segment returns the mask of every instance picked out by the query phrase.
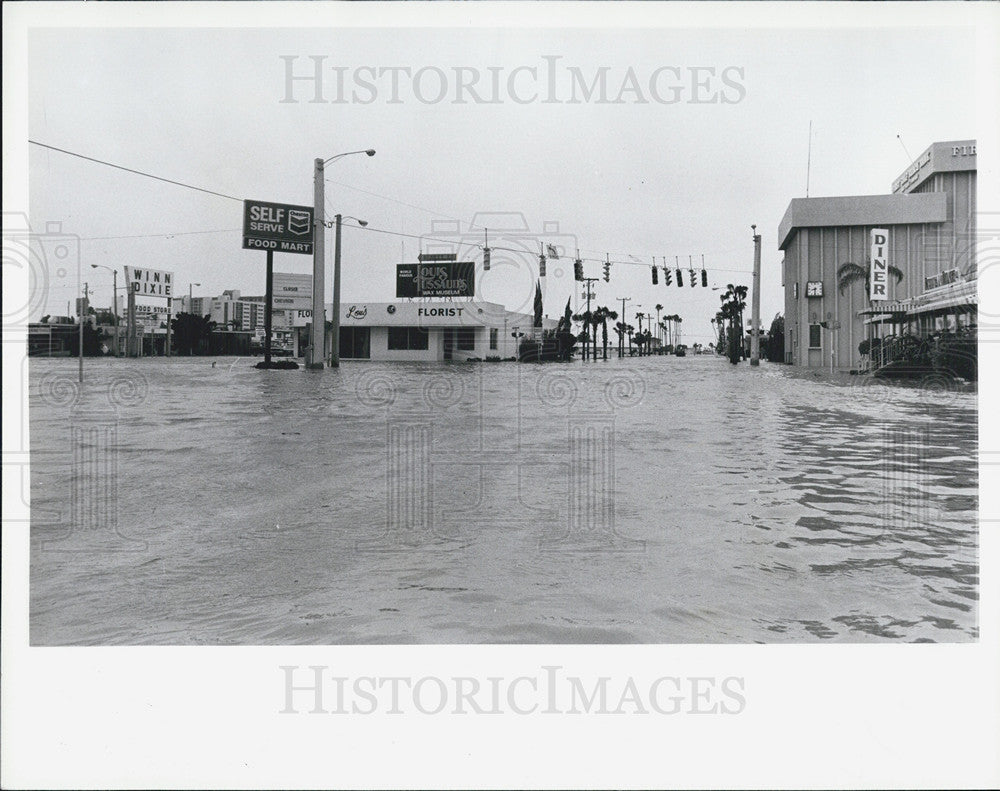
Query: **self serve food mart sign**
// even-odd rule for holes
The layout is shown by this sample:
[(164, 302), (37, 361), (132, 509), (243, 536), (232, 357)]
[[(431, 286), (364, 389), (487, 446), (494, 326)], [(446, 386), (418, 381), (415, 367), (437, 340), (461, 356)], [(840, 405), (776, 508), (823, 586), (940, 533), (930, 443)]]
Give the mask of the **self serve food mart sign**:
[(243, 248), (268, 251), (307, 254), (313, 254), (313, 207), (249, 200), (245, 200), (243, 222)]

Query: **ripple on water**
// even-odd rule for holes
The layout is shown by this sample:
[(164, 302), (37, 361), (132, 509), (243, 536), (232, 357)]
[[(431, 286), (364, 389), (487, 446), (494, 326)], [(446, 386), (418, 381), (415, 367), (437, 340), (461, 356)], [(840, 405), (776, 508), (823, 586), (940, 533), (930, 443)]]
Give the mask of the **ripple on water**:
[[(105, 403), (116, 366), (95, 366), (74, 404), (39, 397), (42, 380), (72, 366), (72, 360), (31, 360), (32, 509), (31, 639), (34, 644), (511, 642), (516, 643), (968, 641), (978, 639), (977, 408), (975, 393), (938, 393), (903, 387), (844, 387), (810, 380), (783, 366), (734, 367), (712, 356), (690, 356), (552, 366), (344, 363), (338, 371), (261, 372), (244, 360), (217, 366), (197, 358), (130, 362), (146, 382), (142, 403)], [(115, 470), (111, 499), (90, 499), (85, 521), (70, 529), (74, 493), (93, 498), (97, 470)], [(82, 425), (115, 427), (113, 448), (98, 434), (72, 431)]]

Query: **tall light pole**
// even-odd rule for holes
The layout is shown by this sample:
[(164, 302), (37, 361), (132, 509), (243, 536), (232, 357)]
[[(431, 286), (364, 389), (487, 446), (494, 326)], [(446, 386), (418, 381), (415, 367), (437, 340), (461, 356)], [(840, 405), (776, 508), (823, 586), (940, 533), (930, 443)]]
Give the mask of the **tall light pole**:
[(760, 276), (761, 254), (761, 235), (756, 233), (756, 225), (752, 225), (754, 249), (753, 276), (751, 345), (750, 366), (759, 366), (759, 335), (760, 313)]
[[(616, 299), (622, 303), (621, 318), (621, 322), (623, 326), (628, 324), (627, 323), (625, 308), (625, 304), (627, 301), (631, 301), (631, 298), (618, 298)], [(619, 359), (623, 358), (624, 354), (624, 338), (625, 332), (624, 329), (619, 334)]]
[(91, 264), (91, 268), (103, 268), (112, 272), (113, 276), (113, 306), (114, 324), (115, 328), (114, 333), (114, 355), (117, 359), (119, 355), (119, 322), (117, 304), (117, 270), (105, 265)]
[[(313, 243), (314, 257), (313, 280), (313, 307), (310, 328), (310, 345), (305, 367), (309, 369), (324, 369), (325, 351), (324, 273), (325, 261), (325, 165), (340, 158), (355, 154), (365, 154), (370, 157), (377, 152), (373, 149), (367, 149), (342, 153), (326, 159), (318, 158), (314, 159), (314, 234)], [(335, 296), (335, 302), (331, 309), (339, 320), (339, 301)], [(333, 343), (339, 348), (339, 337), (335, 337)]]
[(332, 333), (330, 363), (331, 367), (339, 367), (340, 297), (341, 275), (341, 226), (343, 220), (354, 219), (362, 228), (368, 225), (367, 221), (354, 217), (337, 214), (335, 218), (334, 282), (333, 287)]

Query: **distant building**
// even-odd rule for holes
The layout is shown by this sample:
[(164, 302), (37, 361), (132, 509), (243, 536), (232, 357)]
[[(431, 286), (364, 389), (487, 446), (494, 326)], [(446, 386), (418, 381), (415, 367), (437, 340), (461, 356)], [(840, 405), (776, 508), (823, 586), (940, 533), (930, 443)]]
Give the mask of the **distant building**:
[[(807, 367), (829, 367), (832, 358), (837, 369), (855, 368), (860, 364), (859, 343), (871, 336), (907, 333), (920, 336), (947, 328), (954, 329), (975, 325), (977, 304), (974, 241), (976, 230), (976, 140), (935, 142), (892, 183), (892, 193), (887, 195), (792, 199), (778, 229), (778, 248), (784, 252), (783, 270), (786, 362)], [(887, 263), (902, 272), (902, 280), (889, 276), (887, 301), (869, 302), (864, 279), (841, 288), (837, 272), (847, 263), (870, 267), (870, 230), (880, 228), (888, 230)]]

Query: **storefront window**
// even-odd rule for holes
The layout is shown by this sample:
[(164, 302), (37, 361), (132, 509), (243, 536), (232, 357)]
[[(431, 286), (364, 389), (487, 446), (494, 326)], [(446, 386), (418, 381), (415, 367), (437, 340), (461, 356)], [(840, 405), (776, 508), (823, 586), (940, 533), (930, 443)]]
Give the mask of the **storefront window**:
[(489, 346), (490, 350), (498, 350), (498, 328), (491, 328), (489, 338)]
[(463, 328), (455, 330), (456, 342), (456, 349), (463, 351), (475, 351), (475, 329), (469, 329)]
[(388, 327), (388, 350), (425, 350), (429, 349), (428, 330), (424, 328), (414, 327)]
[(370, 359), (370, 327), (341, 327), (340, 331), (339, 356), (345, 359)]

